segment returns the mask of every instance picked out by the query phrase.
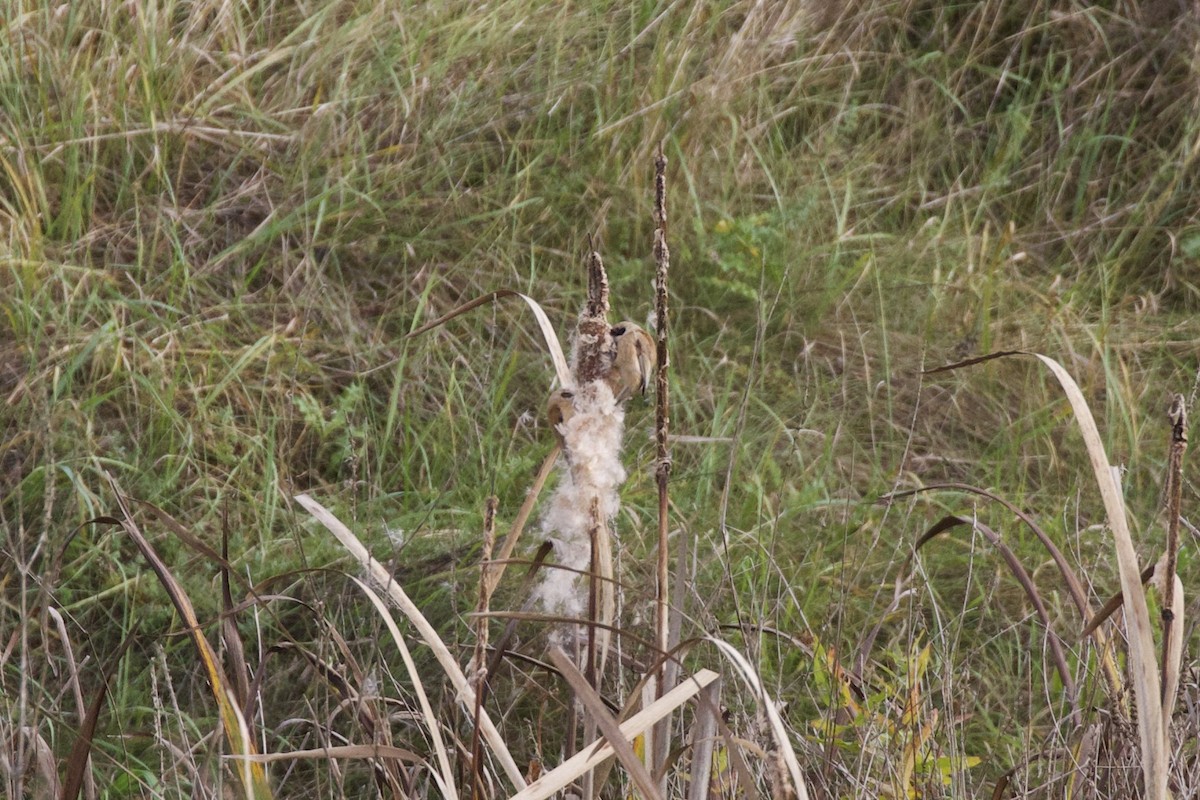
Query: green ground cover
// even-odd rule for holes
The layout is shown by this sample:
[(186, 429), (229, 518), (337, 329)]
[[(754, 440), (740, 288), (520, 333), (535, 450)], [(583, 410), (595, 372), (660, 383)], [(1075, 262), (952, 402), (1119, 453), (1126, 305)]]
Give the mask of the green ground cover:
[[(1200, 291), (1200, 15), (1177, 4), (849, 2), (543, 3), (242, 2), (164, 0), (156, 3), (7, 3), (0, 42), (0, 771), (11, 794), (50, 791), (67, 769), (87, 704), (106, 685), (89, 767), (98, 797), (214, 797), (243, 791), (222, 751), (219, 710), (175, 606), (125, 530), (93, 519), (119, 515), (110, 475), (130, 499), (133, 517), (194, 602), (202, 631), (217, 647), (223, 620), (239, 629), (256, 692), (250, 713), (261, 751), (378, 741), (384, 719), (392, 742), (432, 758), (429, 742), (406, 715), (416, 701), (382, 622), (347, 579), (357, 567), (291, 498), (305, 491), (335, 511), (389, 568), (465, 663), (470, 657), (485, 497), (496, 494), (503, 532), (555, 440), (542, 417), (555, 374), (527, 308), (513, 300), (486, 306), (413, 339), (405, 334), (479, 294), (513, 288), (536, 298), (565, 339), (584, 301), (588, 236), (606, 258), (615, 317), (644, 320), (652, 307), (653, 153), (660, 143), (669, 162), (672, 330), (673, 532), (688, 542), (684, 637), (717, 634), (748, 655), (776, 699), (813, 796), (982, 796), (1012, 770), (1012, 795), (1125, 797), (1140, 780), (1133, 729), (1121, 727), (1079, 617), (1041, 543), (1012, 513), (981, 496), (943, 489), (882, 503), (887, 494), (951, 481), (985, 488), (1031, 514), (1074, 564), (1097, 607), (1118, 587), (1116, 560), (1086, 453), (1060, 389), (1033, 359), (1011, 358), (928, 376), (923, 370), (1000, 350), (1038, 350), (1060, 361), (1085, 390), (1122, 483), (1142, 562), (1160, 555), (1171, 395), (1197, 395)], [(615, 520), (626, 630), (650, 636), (656, 507), (652, 399), (629, 407), (622, 509)], [(561, 761), (568, 712), (525, 664), (497, 675), (493, 700), (519, 764)], [(1036, 582), (1080, 690), (1077, 717), (1047, 654), (1047, 628), (987, 537), (963, 528), (922, 547), (903, 586), (896, 585), (919, 536), (948, 513), (976, 519), (1002, 534)], [(365, 761), (271, 764), (270, 781), (279, 797), (364, 797), (387, 792)], [(1194, 702), (1177, 711), (1172, 790), (1181, 798), (1200, 786)], [(223, 615), (220, 562), (196, 549), (145, 502), (216, 552), (227, 539), (233, 599), (271, 595)], [(738, 735), (768, 748), (755, 697), (730, 689), (727, 720)], [(430, 654), (413, 651), (446, 715), (455, 704)], [(648, 655), (633, 644), (610, 695), (623, 698)], [(1188, 619), (1181, 691), (1195, 702), (1196, 637)], [(353, 684), (373, 713), (347, 711), (330, 672)], [(524, 599), (513, 573), (492, 605), (517, 609)], [(1185, 590), (1197, 584), (1187, 527), (1179, 567)], [(712, 649), (694, 648), (689, 668), (721, 664)], [(1183, 516), (1194, 498), (1194, 469), (1184, 461)], [(419, 769), (403, 795), (438, 792)], [(538, 656), (539, 625), (521, 625), (528, 655)], [(758, 792), (782, 792), (758, 759)], [(471, 749), (467, 718), (450, 725)]]

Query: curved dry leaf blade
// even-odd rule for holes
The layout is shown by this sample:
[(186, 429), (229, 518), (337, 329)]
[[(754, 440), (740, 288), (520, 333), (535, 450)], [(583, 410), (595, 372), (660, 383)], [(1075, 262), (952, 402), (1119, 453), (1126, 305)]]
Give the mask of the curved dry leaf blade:
[[(457, 692), (459, 700), (473, 716), (475, 704), (475, 693), (457, 662), (433, 627), (384, 567), (372, 557), (355, 535), (334, 515), (306, 494), (295, 495), (295, 500), (332, 533), (362, 567), (376, 584), (384, 589), (390, 599), (408, 618), (430, 649)], [(512, 783), (519, 789), (525, 788), (526, 783), (497, 728), (486, 711), (482, 710), (478, 718), (484, 738)]]
[[(1032, 516), (1004, 498), (988, 490), (968, 484), (949, 482), (929, 485), (910, 490), (899, 491), (885, 496), (885, 501), (929, 491), (949, 490), (966, 492), (986, 498), (1001, 505), (1012, 513), (1032, 531), (1052, 557), (1084, 622), (1095, 617), (1082, 584), (1062, 551)], [(1106, 632), (1091, 625), (1080, 638), (1092, 635), (1111, 697), (1123, 719), (1129, 719), (1129, 713), (1122, 685), (1122, 679)], [(860, 671), (864, 660), (859, 659)]]
[(7, 739), (8, 731), (6, 731), (6, 747), (19, 747), (29, 756), (20, 764), (14, 764), (8, 757), (0, 758), (0, 778), (4, 779), (4, 785), (12, 785), (8, 782), (12, 777), (14, 768), (24, 770), (23, 774), (32, 773), (36, 780), (41, 782), (42, 786), (32, 786), (29, 782), (21, 794), (26, 798), (57, 797), (61, 795), (61, 785), (56, 772), (55, 753), (42, 734), (29, 725), (17, 727), (13, 732), (11, 740)]
[(551, 323), (541, 306), (533, 299), (526, 295), (518, 293), (531, 309), (537, 321), (553, 362), (560, 385), (565, 387), (571, 385), (572, 380), (570, 370), (562, 347)]
[(1129, 667), (1133, 679), (1143, 760), (1143, 771), (1147, 795), (1154, 800), (1167, 798), (1168, 762), (1159, 677), (1146, 596), (1141, 584), (1139, 564), (1128, 525), (1123, 499), (1092, 414), (1078, 385), (1066, 370), (1054, 359), (1035, 353), (1036, 357), (1055, 375), (1069, 400), (1088, 453), (1114, 538), (1122, 590), (1125, 600), (1129, 647)]
[(940, 520), (920, 537), (914, 547), (914, 552), (939, 534), (960, 526), (970, 527), (982, 533), (1000, 553), (1003, 559), (1033, 605), (1046, 631), (1052, 659), (1074, 710), (1078, 710), (1076, 688), (1058, 636), (1052, 629), (1049, 613), (1031, 577), (1015, 554), (994, 530), (980, 522), (953, 515), (949, 515)]
[(129, 648), (135, 640), (138, 625), (135, 621), (134, 627), (121, 644), (113, 661), (101, 682), (100, 686), (81, 723), (79, 734), (66, 761), (65, 780), (60, 797), (64, 800), (77, 800), (84, 781), (92, 743), (108, 689), (108, 683)]
[(714, 637), (709, 636), (704, 639), (714, 644), (723, 655), (733, 664), (766, 715), (777, 744), (789, 772), (796, 792), (797, 800), (808, 800), (809, 796), (800, 766), (784, 725), (773, 700), (767, 692), (756, 671), (741, 653), (729, 643)]
[[(229, 528), (227, 515), (228, 509), (227, 503), (222, 512), (221, 553), (221, 562), (219, 568), (222, 606), (221, 639), (225, 646), (227, 661), (233, 680), (233, 695), (244, 716), (250, 714), (249, 709), (251, 701), (250, 688), (252, 682), (251, 671), (247, 661), (245, 651), (236, 619), (237, 609), (233, 601), (231, 590), (230, 577), (232, 571), (228, 559)], [(253, 729), (249, 735), (253, 739)]]
[(662, 796), (649, 772), (634, 751), (632, 746), (622, 733), (618, 724), (596, 692), (575, 665), (559, 647), (550, 647), (549, 658), (571, 687), (579, 701), (585, 706), (600, 729), (605, 739), (625, 768), (644, 798), (651, 800), (661, 800)]
[(152, 512), (154, 516), (184, 544), (190, 549), (206, 557), (213, 563), (225, 569), (231, 568), (228, 561), (219, 553), (192, 533), (180, 522), (164, 510), (154, 504), (144, 500), (137, 500), (138, 505)]
[(441, 781), (450, 800), (455, 800), (458, 796), (454, 780), (454, 775), (441, 733), (441, 725), (430, 704), (419, 672), (399, 629), (383, 601), (367, 584), (354, 577), (350, 578), (363, 592), (373, 605), (393, 637), (413, 684), (426, 725), (432, 739), (441, 774)]
[[(185, 624), (207, 674), (211, 691), (218, 705), (223, 727), (232, 749), (242, 753), (255, 753), (254, 742), (242, 736), (245, 725), (240, 713), (228, 696), (229, 681), (225, 676), (214, 651), (202, 632), (190, 598), (134, 521), (126, 499), (114, 477), (105, 473), (122, 514), (119, 522), (149, 563)], [(249, 764), (249, 781), (243, 784), (247, 797), (259, 799), (273, 797), (261, 765)]]
[[(568, 786), (579, 777), (614, 755), (612, 747), (606, 742), (583, 748), (556, 768), (543, 774), (525, 789), (512, 796), (509, 800), (544, 800)], [(630, 741), (681, 705), (704, 688), (719, 678), (718, 674), (709, 670), (701, 670), (669, 692), (619, 725), (620, 735)]]
[(495, 291), (474, 299), (456, 308), (444, 315), (422, 326), (407, 334), (406, 338), (412, 338), (439, 326), (478, 307), (505, 297), (518, 297), (525, 301), (533, 313), (546, 344), (548, 352), (554, 364), (559, 384), (564, 387), (572, 384), (571, 374), (562, 346), (548, 317), (540, 305), (533, 298), (514, 290), (505, 289)]
[(1023, 351), (1007, 351), (965, 361), (928, 371), (932, 374), (1011, 355), (1032, 355), (1049, 369), (1058, 381), (1071, 406), (1077, 426), (1082, 436), (1113, 535), (1122, 589), (1126, 606), (1126, 619), (1129, 647), (1129, 668), (1133, 679), (1146, 794), (1153, 800), (1163, 800), (1167, 797), (1168, 763), (1159, 676), (1148, 607), (1140, 579), (1140, 568), (1129, 529), (1123, 499), (1092, 413), (1077, 383), (1061, 364), (1045, 355)]
[(1082, 618), (1087, 619), (1092, 613), (1082, 584), (1059, 547), (1032, 517), (1020, 508), (1002, 497), (986, 489), (968, 484), (951, 482), (931, 484), (914, 489), (895, 492), (886, 496), (887, 500), (899, 498), (926, 492), (947, 490), (964, 492), (983, 497), (1002, 506), (1012, 513), (1033, 532), (1054, 561)]
[(1172, 598), (1173, 612), (1169, 624), (1170, 628), (1169, 643), (1163, 668), (1163, 710), (1164, 736), (1168, 733), (1179, 687), (1183, 649), (1185, 606), (1183, 596), (1183, 583), (1177, 574), (1172, 577), (1175, 585)]

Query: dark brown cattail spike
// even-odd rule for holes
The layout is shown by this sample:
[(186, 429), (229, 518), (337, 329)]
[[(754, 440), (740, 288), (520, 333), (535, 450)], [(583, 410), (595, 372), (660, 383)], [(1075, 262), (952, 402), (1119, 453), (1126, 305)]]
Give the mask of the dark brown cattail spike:
[(609, 309), (609, 288), (605, 269), (599, 252), (592, 250), (589, 255), (587, 267), (588, 275), (588, 297), (577, 326), (573, 371), (576, 383), (579, 387), (601, 379), (607, 374), (613, 358), (613, 345), (607, 316)]
[(606, 272), (600, 254), (593, 244), (590, 234), (588, 238), (589, 255), (587, 268), (588, 272), (588, 294), (585, 315), (595, 317), (606, 317), (610, 310), (609, 301), (609, 287)]

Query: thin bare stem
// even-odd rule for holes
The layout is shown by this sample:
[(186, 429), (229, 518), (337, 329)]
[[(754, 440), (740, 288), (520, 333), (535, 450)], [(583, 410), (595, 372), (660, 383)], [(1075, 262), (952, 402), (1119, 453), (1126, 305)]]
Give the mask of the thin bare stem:
[(1168, 703), (1167, 691), (1172, 682), (1170, 676), (1172, 661), (1169, 657), (1174, 619), (1177, 559), (1179, 544), (1182, 478), (1182, 461), (1187, 445), (1187, 419), (1185, 399), (1182, 394), (1176, 394), (1173, 399), (1168, 414), (1172, 429), (1168, 461), (1167, 486), (1167, 545), (1163, 578), (1162, 618), (1163, 622), (1161, 663), (1163, 700), (1164, 706)]
[(482, 768), (482, 743), (480, 719), (489, 678), (485, 661), (489, 635), (489, 620), (487, 615), (490, 605), (489, 573), (491, 569), (491, 559), (495, 543), (495, 521), (499, 500), (493, 495), (487, 498), (485, 508), (478, 607), (479, 614), (473, 663), (476, 670), (476, 692), (471, 747), (472, 799), (479, 800), (485, 796)]
[[(668, 280), (670, 257), (667, 241), (666, 184), (665, 171), (667, 163), (660, 144), (656, 158), (654, 255), (656, 266), (655, 286), (656, 290), (657, 373), (656, 378), (656, 479), (658, 491), (658, 553), (656, 599), (656, 626), (657, 642), (661, 653), (669, 652), (672, 646), (668, 639), (669, 587), (668, 556), (669, 503), (668, 484), (672, 466), (668, 442), (669, 418)], [(668, 690), (660, 685), (660, 692)]]
[(556, 444), (544, 460), (533, 483), (526, 496), (496, 558), (486, 571), (484, 578), (489, 596), (494, 592), (499, 583), (527, 521), (561, 451), (561, 446)]
[(596, 623), (600, 621), (599, 595), (600, 589), (601, 554), (600, 549), (601, 524), (598, 498), (593, 496), (589, 509), (589, 522), (590, 562), (588, 574), (588, 617), (590, 624), (587, 633), (586, 656), (584, 673), (589, 684), (593, 689), (599, 685), (600, 677), (597, 673), (598, 660), (597, 651), (597, 632)]
[[(655, 305), (657, 365), (656, 384), (656, 479), (658, 494), (658, 546), (657, 553), (655, 622), (656, 642), (661, 655), (673, 650), (670, 632), (669, 522), (669, 497), (668, 488), (672, 465), (668, 441), (669, 421), (669, 353), (668, 342), (669, 328), (668, 283), (670, 256), (667, 240), (666, 173), (667, 162), (660, 143), (655, 160), (655, 224), (653, 251), (656, 266), (655, 281)], [(662, 774), (667, 752), (669, 719), (655, 726), (653, 738), (652, 767), (656, 774)], [(660, 698), (674, 687), (666, 685), (678, 674), (664, 665), (658, 672), (657, 693)], [(665, 791), (665, 775), (658, 788)]]

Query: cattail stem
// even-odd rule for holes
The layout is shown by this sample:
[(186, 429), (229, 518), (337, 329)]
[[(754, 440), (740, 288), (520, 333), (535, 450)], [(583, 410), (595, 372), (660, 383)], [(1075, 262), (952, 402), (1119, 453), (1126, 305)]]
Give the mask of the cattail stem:
[(476, 633), (475, 653), (473, 662), (477, 671), (471, 757), (472, 787), (471, 796), (473, 800), (479, 800), (485, 796), (482, 771), (482, 748), (480, 718), (486, 694), (488, 678), (486, 656), (489, 634), (488, 626), (491, 589), (488, 581), (495, 540), (495, 521), (499, 500), (493, 495), (487, 498), (485, 508), (478, 607), (479, 621)]
[[(668, 543), (669, 505), (668, 484), (672, 466), (668, 442), (669, 418), (668, 278), (670, 257), (667, 241), (666, 184), (665, 171), (667, 162), (660, 143), (655, 161), (655, 210), (654, 255), (656, 266), (655, 285), (656, 293), (655, 304), (657, 340), (656, 411), (656, 479), (658, 491), (658, 548), (656, 602), (656, 643), (664, 654), (669, 651), (669, 547)], [(660, 693), (667, 689), (660, 684)]]
[(1185, 399), (1182, 394), (1175, 394), (1168, 415), (1172, 428), (1168, 461), (1167, 488), (1167, 545), (1163, 578), (1162, 617), (1163, 623), (1161, 660), (1163, 701), (1164, 706), (1171, 700), (1165, 695), (1172, 682), (1169, 678), (1173, 660), (1169, 657), (1174, 616), (1175, 582), (1180, 525), (1182, 477), (1182, 459), (1187, 446), (1187, 420)]
[[(667, 162), (660, 143), (655, 160), (655, 224), (653, 252), (656, 266), (655, 281), (656, 348), (657, 354), (656, 395), (656, 480), (658, 492), (658, 537), (655, 623), (656, 645), (662, 656), (674, 650), (670, 632), (669, 530), (669, 499), (668, 486), (672, 465), (668, 441), (669, 421), (669, 357), (668, 338), (669, 330), (668, 281), (670, 255), (667, 243), (666, 178), (665, 174)], [(665, 795), (666, 783), (664, 767), (668, 753), (670, 719), (666, 719), (654, 726), (651, 767), (656, 774), (661, 774), (659, 788)], [(660, 698), (670, 690), (678, 672), (664, 660), (656, 682), (657, 693)]]

